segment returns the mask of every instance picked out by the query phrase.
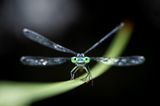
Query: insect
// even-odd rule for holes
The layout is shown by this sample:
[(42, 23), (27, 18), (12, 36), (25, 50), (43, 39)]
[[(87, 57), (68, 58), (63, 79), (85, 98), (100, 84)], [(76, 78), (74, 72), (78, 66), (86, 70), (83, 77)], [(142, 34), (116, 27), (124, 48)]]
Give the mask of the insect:
[(72, 61), (70, 62), (76, 65), (75, 66), (70, 72), (71, 79), (73, 79), (75, 78), (75, 74), (78, 70), (82, 69), (86, 71), (87, 74), (86, 75), (84, 79), (87, 79), (88, 77), (88, 81), (92, 79), (91, 74), (88, 68), (87, 69), (87, 64), (91, 62), (92, 61), (100, 62), (108, 65), (119, 66), (128, 66), (141, 64), (144, 62), (145, 58), (142, 56), (134, 56), (118, 57), (114, 58), (96, 57), (90, 57), (86, 56), (86, 54), (95, 48), (105, 40), (112, 35), (117, 31), (124, 26), (124, 24), (123, 22), (121, 23), (107, 34), (83, 53), (78, 53), (74, 51), (64, 47), (52, 41), (37, 33), (31, 30), (24, 28), (23, 31), (24, 35), (31, 40), (43, 45), (50, 48), (61, 52), (73, 54), (75, 56), (71, 57), (43, 57), (25, 56), (21, 57), (21, 61), (24, 65), (39, 66), (46, 66), (57, 65), (62, 64), (68, 61)]

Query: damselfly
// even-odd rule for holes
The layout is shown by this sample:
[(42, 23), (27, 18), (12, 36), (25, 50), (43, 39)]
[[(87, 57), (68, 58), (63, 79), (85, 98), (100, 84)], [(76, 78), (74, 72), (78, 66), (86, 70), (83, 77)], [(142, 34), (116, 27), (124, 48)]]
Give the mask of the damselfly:
[(43, 57), (25, 56), (21, 57), (21, 62), (26, 65), (37, 66), (46, 66), (57, 65), (62, 64), (68, 61), (72, 61), (70, 62), (76, 65), (75, 66), (70, 72), (71, 79), (74, 79), (75, 77), (76, 72), (81, 69), (85, 70), (87, 74), (86, 73), (85, 79), (89, 79), (88, 81), (92, 79), (91, 74), (88, 68), (87, 69), (87, 64), (91, 62), (91, 61), (95, 61), (103, 63), (108, 65), (119, 66), (128, 66), (141, 64), (144, 62), (145, 58), (142, 56), (131, 56), (111, 58), (107, 57), (89, 57), (85, 55), (96, 47), (113, 34), (125, 25), (124, 24), (123, 22), (121, 23), (106, 35), (92, 46), (87, 50), (83, 53), (78, 53), (74, 51), (64, 47), (54, 42), (35, 32), (25, 28), (23, 31), (24, 35), (31, 40), (43, 45), (50, 48), (61, 52), (73, 54), (75, 56), (71, 57)]

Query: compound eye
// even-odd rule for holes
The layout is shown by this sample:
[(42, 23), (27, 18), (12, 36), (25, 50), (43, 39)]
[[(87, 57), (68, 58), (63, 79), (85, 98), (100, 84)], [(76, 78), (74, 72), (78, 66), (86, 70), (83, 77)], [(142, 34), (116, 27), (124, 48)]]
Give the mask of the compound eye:
[(77, 58), (76, 57), (72, 57), (71, 60), (72, 63), (76, 63), (77, 62)]
[(89, 57), (85, 57), (84, 59), (85, 63), (89, 63), (90, 62), (90, 58)]

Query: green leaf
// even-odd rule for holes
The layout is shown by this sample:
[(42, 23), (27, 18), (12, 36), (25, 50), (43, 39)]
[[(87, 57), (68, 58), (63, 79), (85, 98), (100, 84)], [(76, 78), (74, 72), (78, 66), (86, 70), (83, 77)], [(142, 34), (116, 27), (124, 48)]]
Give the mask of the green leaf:
[[(59, 95), (69, 91), (85, 83), (85, 82), (80, 79), (85, 76), (83, 75), (74, 80), (70, 80), (66, 81), (49, 83), (31, 83), (21, 82), (5, 81), (1, 81), (0, 84), (0, 106), (28, 106), (33, 102), (38, 101), (44, 99), (48, 97)], [(109, 48), (103, 56), (106, 57), (116, 57), (120, 55), (122, 53), (126, 46), (128, 42), (132, 31), (132, 27), (131, 23), (127, 22), (126, 21), (125, 27), (117, 33), (117, 34), (115, 38), (111, 44)], [(93, 79), (99, 76), (108, 70), (111, 66), (102, 64), (103, 63), (97, 63), (91, 70), (92, 77)]]

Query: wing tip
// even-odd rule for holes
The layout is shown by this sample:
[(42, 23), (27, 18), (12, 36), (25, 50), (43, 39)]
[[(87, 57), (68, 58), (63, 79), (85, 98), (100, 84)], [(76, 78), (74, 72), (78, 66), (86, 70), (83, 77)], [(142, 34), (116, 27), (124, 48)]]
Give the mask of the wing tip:
[(23, 31), (25, 33), (27, 33), (29, 30), (30, 29), (24, 28)]
[(139, 58), (142, 62), (143, 63), (144, 63), (146, 59), (145, 58), (144, 56), (140, 56)]
[(22, 64), (25, 59), (24, 55), (23, 57), (20, 58), (20, 62), (21, 60)]
[(124, 26), (124, 22), (121, 22), (120, 25), (120, 27), (123, 27)]
[(20, 62), (25, 65), (26, 65), (27, 58), (29, 58), (29, 56), (23, 56), (20, 58)]

